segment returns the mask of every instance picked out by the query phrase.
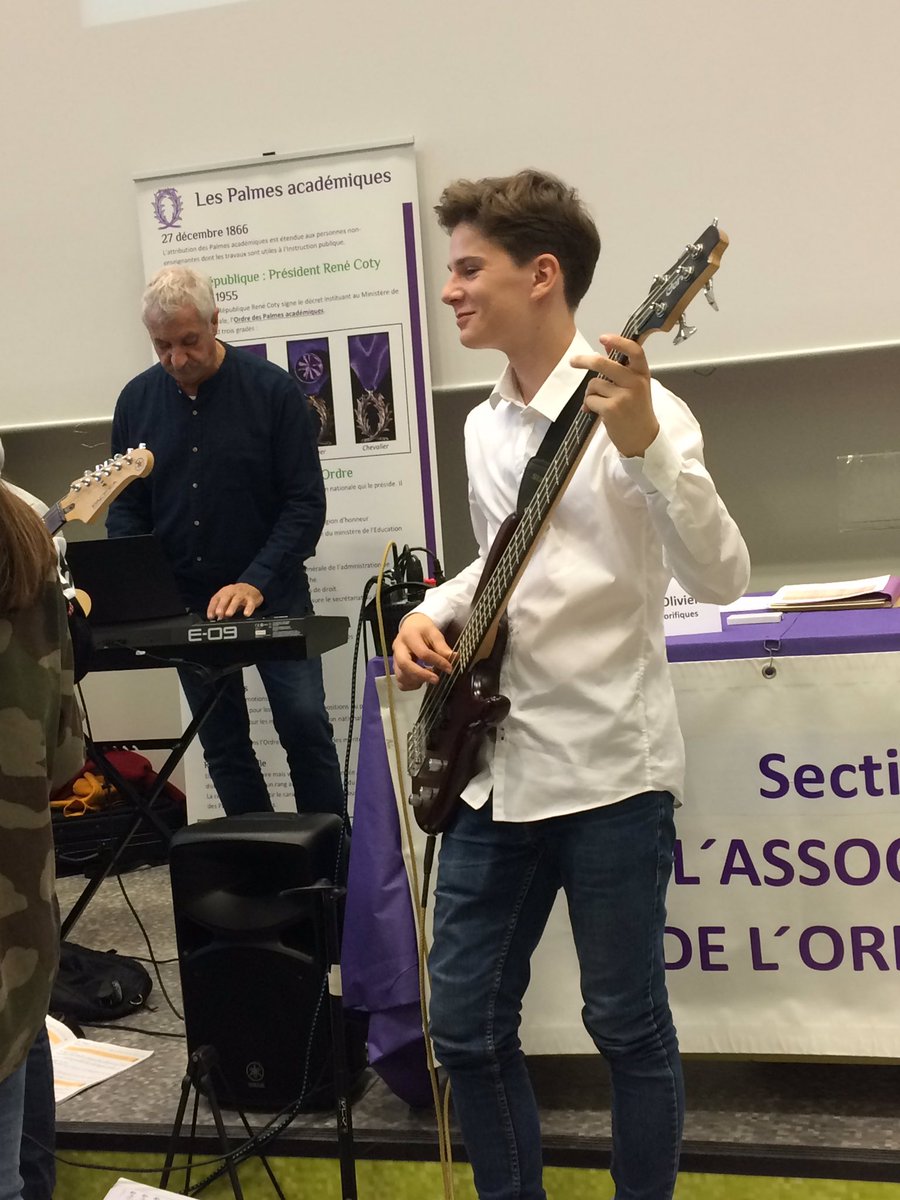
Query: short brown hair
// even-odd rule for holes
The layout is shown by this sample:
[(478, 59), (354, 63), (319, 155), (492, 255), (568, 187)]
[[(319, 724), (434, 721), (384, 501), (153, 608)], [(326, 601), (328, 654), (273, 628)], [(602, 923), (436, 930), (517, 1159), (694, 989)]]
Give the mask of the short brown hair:
[(458, 180), (445, 188), (435, 209), (441, 228), (450, 233), (460, 224), (471, 224), (485, 237), (502, 247), (520, 267), (541, 253), (551, 253), (558, 259), (563, 275), (566, 304), (574, 311), (589, 288), (600, 251), (600, 238), (593, 220), (575, 190), (550, 173), (529, 169), (510, 176), (485, 178), (477, 181)]

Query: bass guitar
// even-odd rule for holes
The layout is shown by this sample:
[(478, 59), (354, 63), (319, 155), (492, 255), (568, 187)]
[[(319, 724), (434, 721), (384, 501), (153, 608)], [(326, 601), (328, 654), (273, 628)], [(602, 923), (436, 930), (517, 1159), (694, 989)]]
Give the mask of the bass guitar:
[(154, 461), (152, 453), (142, 445), (135, 449), (130, 449), (123, 454), (117, 454), (94, 467), (72, 482), (66, 495), (50, 508), (43, 518), (44, 523), (51, 535), (55, 535), (67, 522), (74, 520), (89, 523), (96, 519), (121, 492), (136, 479), (148, 475), (152, 469)]
[[(413, 785), (409, 799), (418, 825), (429, 835), (443, 831), (455, 813), (461, 793), (475, 772), (481, 741), (509, 712), (509, 700), (499, 692), (500, 669), (505, 645), (505, 612), (513, 591), (554, 508), (562, 496), (599, 422), (595, 412), (579, 409), (528, 504), (503, 522), (491, 547), (467, 622), (456, 639), (453, 670), (429, 687), (407, 742), (408, 768)], [(684, 321), (684, 310), (702, 288), (715, 309), (711, 281), (729, 241), (714, 221), (664, 274), (655, 278), (649, 293), (625, 324), (623, 336), (640, 344), (653, 332), (670, 330), (678, 323), (675, 343), (681, 343), (695, 331)], [(613, 361), (622, 361), (622, 356), (612, 354)]]

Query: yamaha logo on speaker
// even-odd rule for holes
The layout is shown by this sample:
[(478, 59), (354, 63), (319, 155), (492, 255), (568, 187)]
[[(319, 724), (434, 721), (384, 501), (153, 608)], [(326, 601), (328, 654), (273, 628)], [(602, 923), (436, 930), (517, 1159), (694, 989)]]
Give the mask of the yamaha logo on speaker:
[[(170, 873), (189, 1054), (209, 1046), (217, 1050), (222, 1083), (220, 1104), (236, 1108), (257, 1107), (272, 1111), (298, 1104), (300, 1112), (332, 1108), (337, 1099), (332, 1024), (322, 999), (330, 962), (338, 955), (328, 947), (331, 922), (326, 922), (319, 881), (331, 879), (347, 842), (339, 815), (325, 813), (264, 812), (199, 822), (182, 830), (183, 838), (170, 844)], [(351, 1085), (361, 1078), (366, 1066), (364, 1022), (347, 1022), (344, 1032)]]

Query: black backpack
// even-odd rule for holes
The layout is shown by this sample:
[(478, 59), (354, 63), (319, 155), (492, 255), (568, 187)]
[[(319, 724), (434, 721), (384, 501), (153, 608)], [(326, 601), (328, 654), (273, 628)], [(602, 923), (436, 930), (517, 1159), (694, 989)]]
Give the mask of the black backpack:
[(152, 988), (151, 977), (142, 965), (133, 959), (118, 955), (114, 950), (101, 952), (63, 941), (61, 945), (59, 970), (53, 987), (50, 1004), (50, 1013), (63, 1019), (89, 1023), (114, 1020), (130, 1014), (143, 1006)]

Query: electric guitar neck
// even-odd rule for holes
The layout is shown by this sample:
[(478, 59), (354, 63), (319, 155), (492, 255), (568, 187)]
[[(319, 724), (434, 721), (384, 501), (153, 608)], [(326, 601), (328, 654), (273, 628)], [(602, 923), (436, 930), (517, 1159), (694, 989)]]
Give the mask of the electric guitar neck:
[(72, 482), (65, 496), (50, 508), (43, 518), (44, 523), (51, 535), (55, 535), (69, 521), (77, 520), (87, 524), (94, 521), (121, 492), (135, 480), (149, 474), (153, 466), (153, 454), (143, 446), (107, 459)]

